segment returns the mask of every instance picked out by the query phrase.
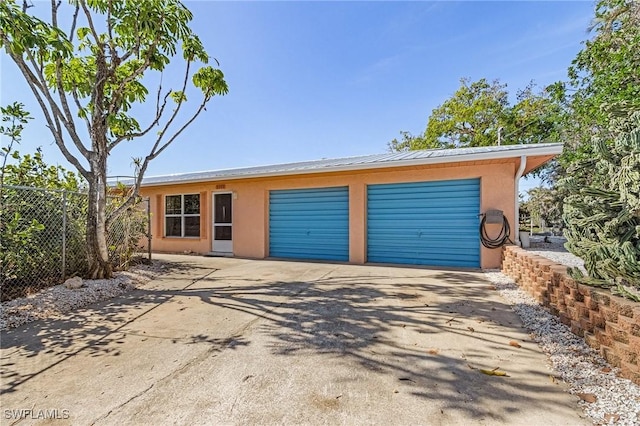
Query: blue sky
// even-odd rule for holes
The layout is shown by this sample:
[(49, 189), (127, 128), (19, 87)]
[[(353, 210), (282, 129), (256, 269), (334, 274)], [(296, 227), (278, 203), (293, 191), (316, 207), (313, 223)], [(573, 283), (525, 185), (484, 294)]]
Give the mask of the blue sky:
[[(548, 2), (448, 2), (240, 2), (194, 1), (184, 3), (195, 13), (192, 27), (201, 38), (209, 53), (219, 61), (230, 88), (228, 96), (212, 99), (206, 111), (174, 144), (150, 165), (146, 176), (378, 153), (386, 152), (388, 142), (404, 130), (417, 134), (424, 131), (429, 113), (458, 89), (460, 77), (501, 79), (513, 95), (531, 80), (543, 85), (565, 79), (567, 68), (588, 35), (586, 30), (593, 15), (593, 1)], [(41, 146), (48, 163), (58, 163), (70, 168), (53, 143), (34, 99), (15, 66), (3, 53), (1, 64), (0, 104), (22, 101), (35, 118), (24, 133), (20, 152), (29, 153)], [(109, 175), (128, 175), (132, 174), (131, 157), (143, 156), (149, 144), (148, 140), (122, 144), (110, 157)], [(178, 70), (170, 70), (163, 75), (164, 88), (177, 87), (180, 79)], [(153, 105), (149, 102), (138, 111), (144, 117)], [(46, 13), (47, 3), (35, 1), (36, 7)], [(525, 188), (535, 185), (536, 181), (523, 184)], [(152, 77), (147, 81), (154, 84), (158, 78)]]

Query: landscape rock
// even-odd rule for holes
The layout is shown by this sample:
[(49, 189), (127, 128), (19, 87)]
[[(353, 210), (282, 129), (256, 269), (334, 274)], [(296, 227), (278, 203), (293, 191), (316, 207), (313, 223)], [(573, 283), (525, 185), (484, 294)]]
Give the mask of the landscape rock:
[(68, 289), (78, 289), (82, 287), (83, 285), (83, 281), (81, 277), (73, 277), (68, 279), (64, 282), (64, 286)]

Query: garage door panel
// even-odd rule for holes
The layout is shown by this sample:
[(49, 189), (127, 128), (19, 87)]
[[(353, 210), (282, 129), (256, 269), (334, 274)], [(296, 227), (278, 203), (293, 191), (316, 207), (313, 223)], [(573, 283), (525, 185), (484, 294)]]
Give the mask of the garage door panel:
[(321, 224), (325, 221), (338, 221), (348, 214), (348, 211), (340, 212), (333, 212), (325, 214), (318, 212), (307, 212), (303, 215), (300, 215), (300, 211), (298, 211), (294, 214), (290, 213), (285, 214), (278, 212), (274, 212), (276, 217), (272, 219), (272, 223), (276, 224), (285, 224), (290, 223), (294, 224), (307, 223), (311, 221)]
[(397, 247), (387, 246), (380, 249), (380, 253), (389, 257), (408, 258), (406, 262), (400, 262), (403, 263), (410, 263), (409, 260), (421, 259), (425, 260), (436, 259), (441, 259), (446, 260), (450, 259), (454, 262), (460, 259), (452, 259), (450, 255), (455, 255), (470, 260), (476, 259), (475, 257), (462, 247), (456, 250), (448, 250), (444, 251), (437, 247)]
[[(368, 224), (370, 229), (380, 228), (382, 231), (375, 231), (374, 236), (378, 233), (395, 235), (405, 234), (415, 238), (421, 238), (425, 239), (429, 236), (444, 234), (447, 235), (456, 235), (471, 231), (477, 234), (478, 230), (477, 225), (469, 224), (461, 224), (462, 220), (438, 219), (431, 219), (428, 224), (416, 219), (407, 220), (399, 218), (395, 220), (384, 220), (372, 221)], [(470, 222), (475, 222), (476, 218), (465, 218)]]
[(446, 253), (453, 252), (465, 252), (470, 251), (475, 257), (475, 244), (461, 239), (452, 239), (452, 244), (455, 244), (455, 247), (443, 248), (442, 245), (434, 241), (422, 243), (395, 243), (371, 244), (368, 246), (369, 254), (377, 255), (379, 256), (378, 252), (391, 250), (412, 251), (424, 251), (435, 250), (438, 252)]
[[(407, 219), (401, 216), (394, 219), (385, 219), (371, 220), (371, 224), (387, 227), (394, 229), (400, 229), (415, 228), (416, 230), (437, 229), (444, 226), (455, 227), (459, 226), (464, 227), (469, 225), (464, 224), (463, 221), (475, 221), (477, 217), (477, 214), (470, 216), (461, 216), (454, 218), (430, 217), (428, 214), (423, 216), (429, 216), (428, 224), (425, 220), (414, 217)], [(477, 230), (477, 225), (472, 227)], [(450, 229), (448, 231), (456, 231)]]
[(349, 221), (348, 187), (338, 187), (336, 188), (318, 188), (294, 190), (278, 190), (270, 191), (269, 226), (269, 241), (270, 256), (275, 257), (303, 259), (334, 260), (347, 261), (349, 256)]
[[(445, 203), (450, 200), (451, 190), (434, 193), (428, 192), (417, 192), (395, 193), (384, 193), (376, 194), (379, 198), (380, 202), (391, 200), (403, 200), (409, 197), (429, 197), (430, 200), (437, 200), (441, 201)], [(465, 191), (455, 194), (461, 198), (468, 197), (472, 197), (475, 195), (475, 191)]]
[(342, 221), (342, 216), (336, 216), (332, 217), (329, 215), (318, 218), (311, 216), (307, 219), (302, 219), (298, 216), (288, 217), (275, 219), (270, 223), (276, 227), (280, 227), (284, 230), (289, 229), (301, 228), (308, 229), (346, 229), (348, 228), (336, 222)]
[(320, 244), (324, 244), (338, 242), (342, 242), (344, 238), (344, 232), (332, 230), (322, 231), (323, 232), (306, 233), (306, 231), (292, 232), (280, 232), (272, 245), (288, 243), (290, 239), (296, 239), (300, 240), (304, 239), (307, 243)]
[(385, 260), (370, 260), (370, 262), (379, 263), (404, 264), (413, 265), (451, 267), (462, 267), (477, 268), (477, 261), (475, 256), (462, 255), (455, 259), (451, 257), (454, 254), (448, 254), (440, 256), (436, 256), (426, 255), (422, 256), (409, 253), (387, 252), (389, 253), (381, 253), (381, 258)]
[(465, 200), (460, 200), (459, 204), (454, 201), (444, 202), (441, 203), (436, 200), (431, 201), (435, 204), (427, 205), (416, 205), (412, 206), (408, 205), (397, 205), (393, 206), (394, 201), (387, 200), (383, 202), (374, 202), (369, 205), (375, 209), (379, 209), (382, 213), (388, 210), (412, 212), (425, 210), (435, 212), (442, 211), (447, 211), (451, 212), (451, 207), (455, 207), (458, 214), (473, 210), (477, 205), (477, 203)]
[[(335, 210), (336, 203), (341, 201), (340, 200), (326, 201), (319, 202), (319, 201), (308, 200), (300, 201), (307, 204), (281, 203), (273, 207), (273, 211), (278, 212), (291, 212), (294, 208), (296, 212), (299, 211), (308, 211), (312, 212), (321, 211), (325, 211), (329, 213)], [(338, 211), (348, 211), (348, 209), (338, 209)]]
[[(414, 238), (409, 234), (398, 235), (397, 239), (392, 239), (390, 234), (386, 241), (375, 242), (368, 245), (371, 248), (378, 248), (383, 249), (386, 247), (396, 247), (401, 249), (405, 247), (413, 247), (417, 249), (428, 248), (436, 248), (443, 251), (452, 251), (463, 250), (466, 248), (475, 248), (475, 242), (468, 238), (461, 236), (450, 237), (445, 234), (434, 234), (419, 240)], [(449, 238), (452, 242), (451, 246), (444, 247), (442, 243), (442, 238)]]
[(367, 190), (367, 247), (368, 261), (377, 262), (443, 266), (480, 267), (480, 244), (478, 232), (480, 202), (479, 195), (479, 178), (447, 181), (394, 184), (370, 185)]

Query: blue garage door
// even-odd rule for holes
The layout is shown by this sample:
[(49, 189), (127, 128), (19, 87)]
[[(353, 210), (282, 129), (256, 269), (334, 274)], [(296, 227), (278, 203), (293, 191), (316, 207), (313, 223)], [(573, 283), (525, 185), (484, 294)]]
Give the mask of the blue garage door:
[(479, 211), (480, 207), (480, 179), (457, 180), (394, 184), (368, 185), (367, 230), (367, 253), (369, 262), (379, 262), (439, 266), (472, 267), (480, 267)]
[(348, 187), (337, 187), (335, 188), (323, 188), (288, 190), (278, 190), (270, 191), (269, 223), (269, 240), (270, 256), (286, 258), (349, 261), (349, 204)]

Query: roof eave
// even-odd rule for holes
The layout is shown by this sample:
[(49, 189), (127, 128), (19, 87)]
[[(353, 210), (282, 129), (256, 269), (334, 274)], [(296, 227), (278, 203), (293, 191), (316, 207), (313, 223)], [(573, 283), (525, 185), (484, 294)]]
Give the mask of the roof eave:
[(405, 167), (460, 162), (495, 160), (511, 158), (519, 158), (523, 156), (556, 156), (562, 152), (563, 145), (559, 143), (551, 145), (539, 146), (528, 145), (520, 149), (501, 151), (474, 153), (441, 157), (434, 157), (388, 162), (344, 165), (313, 169), (298, 169), (250, 174), (229, 176), (212, 176), (180, 180), (181, 179), (147, 183), (143, 181), (141, 186), (145, 187), (209, 182), (250, 179), (308, 174), (314, 174), (350, 171)]

